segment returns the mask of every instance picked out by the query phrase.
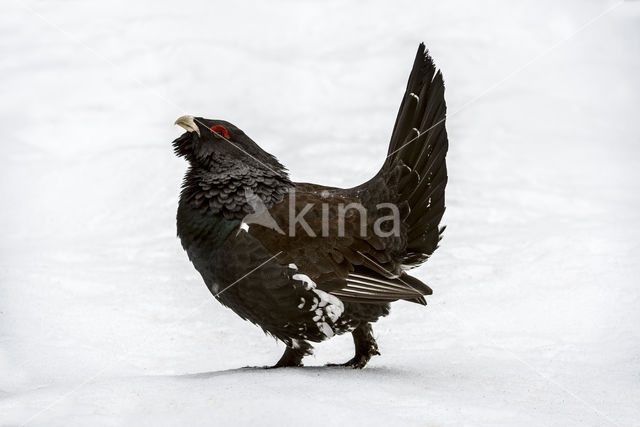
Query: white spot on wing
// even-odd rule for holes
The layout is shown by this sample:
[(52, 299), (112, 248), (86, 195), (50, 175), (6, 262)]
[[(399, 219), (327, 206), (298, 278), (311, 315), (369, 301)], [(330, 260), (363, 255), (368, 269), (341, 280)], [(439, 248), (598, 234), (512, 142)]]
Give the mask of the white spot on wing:
[[(313, 313), (312, 321), (315, 322), (320, 332), (328, 338), (335, 335), (331, 325), (335, 323), (342, 314), (344, 310), (344, 305), (342, 301), (335, 296), (316, 288), (316, 283), (306, 275), (300, 273), (296, 273), (291, 277), (295, 280), (303, 282), (304, 286), (307, 291), (311, 291), (315, 294), (310, 306), (309, 311)], [(306, 302), (305, 298), (300, 298), (301, 303), (298, 306), (299, 309), (303, 309)]]
[(310, 290), (315, 288), (316, 286), (315, 282), (306, 275), (305, 274), (301, 274), (297, 273), (299, 274), (295, 274), (291, 277), (295, 280), (298, 280), (303, 282), (305, 286), (305, 289)]
[(318, 289), (312, 290), (320, 297), (320, 301), (319, 306), (324, 308), (326, 315), (330, 318), (332, 322), (336, 321), (344, 311), (344, 306), (341, 300), (336, 297), (335, 296)]
[(318, 325), (323, 334), (328, 338), (331, 338), (333, 335), (334, 337), (334, 332), (330, 326), (330, 325), (325, 322), (323, 322)]

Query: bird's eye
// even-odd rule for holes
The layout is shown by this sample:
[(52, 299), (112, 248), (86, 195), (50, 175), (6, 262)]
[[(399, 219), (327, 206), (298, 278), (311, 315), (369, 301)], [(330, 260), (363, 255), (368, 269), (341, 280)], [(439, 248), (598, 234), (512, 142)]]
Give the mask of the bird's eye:
[(226, 139), (230, 139), (230, 136), (228, 130), (223, 126), (219, 125), (215, 125), (210, 127), (211, 132), (216, 133), (222, 134)]

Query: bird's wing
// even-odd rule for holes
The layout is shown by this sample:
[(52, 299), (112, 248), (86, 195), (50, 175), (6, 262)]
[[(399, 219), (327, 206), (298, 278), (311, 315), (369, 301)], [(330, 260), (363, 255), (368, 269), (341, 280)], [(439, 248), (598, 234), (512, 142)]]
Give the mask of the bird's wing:
[(334, 294), (344, 300), (375, 303), (382, 303), (403, 299), (424, 303), (423, 295), (431, 294), (431, 288), (400, 270), (390, 247), (373, 230), (374, 218), (367, 215), (365, 223), (361, 222), (361, 213), (354, 209), (339, 211), (351, 204), (359, 204), (359, 200), (341, 190), (305, 184), (297, 186), (297, 190), (286, 195), (284, 201), (269, 209), (269, 214), (283, 232), (260, 224), (250, 224), (248, 232), (257, 239), (272, 253), (282, 252), (278, 259), (281, 264), (290, 264), (302, 274), (309, 276), (321, 290)]
[[(445, 189), (447, 181), (446, 154), (449, 146), (445, 125), (446, 109), (443, 78), (422, 43), (417, 53), (392, 134), (387, 157), (379, 173), (369, 181), (357, 187), (345, 190), (327, 188), (309, 184), (296, 184), (297, 196), (294, 203), (296, 213), (300, 213), (308, 205), (313, 205), (304, 217), (309, 226), (319, 237), (311, 237), (300, 227), (295, 224), (295, 236), (289, 229), (289, 198), (269, 210), (287, 235), (282, 235), (259, 226), (251, 228), (251, 232), (273, 252), (284, 248), (285, 258), (307, 272), (320, 285), (341, 298), (370, 302), (403, 299), (424, 303), (422, 296), (430, 294), (432, 289), (403, 271), (421, 264), (436, 250), (444, 228), (439, 225), (445, 210)], [(345, 217), (344, 235), (340, 235), (335, 207), (339, 204), (358, 203), (372, 213), (380, 203), (391, 203), (401, 211), (401, 229), (399, 235), (383, 238), (375, 235), (372, 226), (375, 216), (368, 218), (366, 237), (361, 237), (359, 215)], [(329, 204), (329, 237), (322, 237), (322, 203)]]

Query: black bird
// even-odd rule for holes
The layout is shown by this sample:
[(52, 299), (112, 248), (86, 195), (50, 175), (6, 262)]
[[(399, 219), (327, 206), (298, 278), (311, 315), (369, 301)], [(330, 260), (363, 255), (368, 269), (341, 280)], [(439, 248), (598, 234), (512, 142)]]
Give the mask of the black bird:
[(187, 159), (189, 166), (183, 182), (177, 215), (178, 236), (191, 261), (216, 299), (243, 318), (260, 326), (263, 330), (286, 344), (285, 352), (274, 367), (301, 366), (303, 357), (312, 353), (310, 342), (319, 342), (338, 334), (352, 332), (356, 355), (343, 365), (362, 369), (373, 355), (379, 354), (370, 323), (388, 314), (391, 302), (402, 299), (426, 305), (424, 296), (432, 293), (431, 288), (405, 271), (424, 262), (436, 249), (444, 228), (439, 225), (445, 209), (444, 194), (447, 178), (445, 159), (448, 143), (445, 122), (446, 110), (443, 79), (424, 46), (420, 44), (392, 134), (387, 157), (380, 171), (370, 180), (354, 188), (344, 189), (291, 181), (284, 166), (273, 156), (263, 150), (239, 128), (225, 121), (183, 116), (175, 122), (187, 131), (173, 142), (175, 153)]

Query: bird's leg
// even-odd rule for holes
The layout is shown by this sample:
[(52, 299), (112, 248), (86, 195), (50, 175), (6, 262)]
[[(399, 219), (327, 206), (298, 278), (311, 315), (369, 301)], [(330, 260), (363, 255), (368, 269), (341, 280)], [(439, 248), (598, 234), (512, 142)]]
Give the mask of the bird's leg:
[(355, 356), (350, 360), (345, 363), (336, 365), (329, 365), (332, 366), (346, 366), (358, 369), (364, 368), (373, 355), (380, 355), (377, 343), (374, 338), (372, 328), (370, 323), (363, 323), (353, 330), (352, 334), (355, 346)]
[(307, 355), (311, 355), (313, 351), (313, 347), (308, 342), (301, 340), (294, 340), (291, 341), (291, 345), (287, 345), (283, 354), (279, 361), (271, 368), (288, 367), (298, 367), (303, 366), (302, 361), (303, 357)]

